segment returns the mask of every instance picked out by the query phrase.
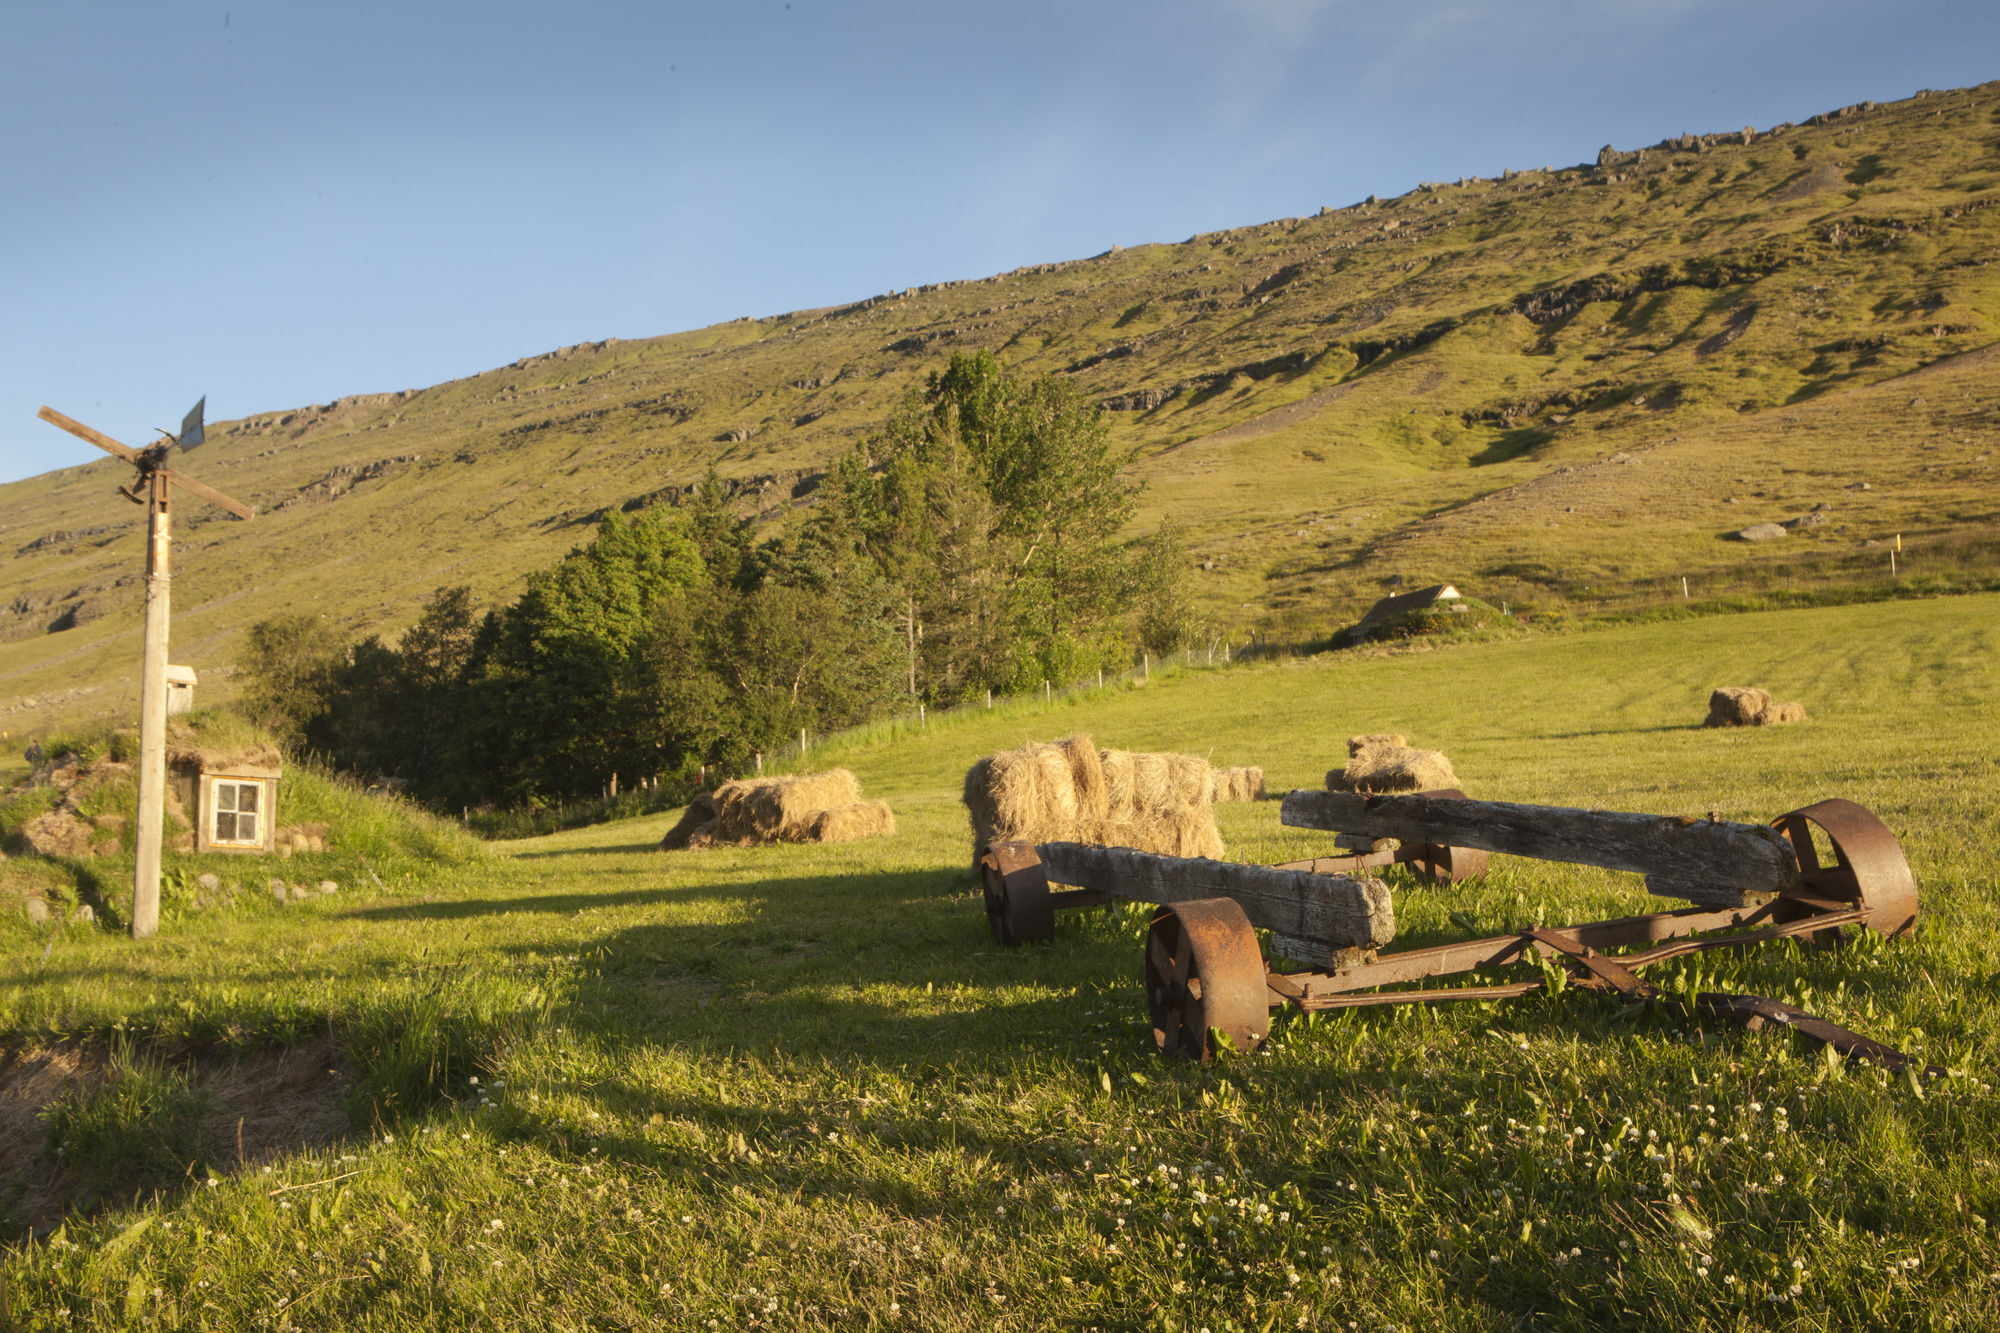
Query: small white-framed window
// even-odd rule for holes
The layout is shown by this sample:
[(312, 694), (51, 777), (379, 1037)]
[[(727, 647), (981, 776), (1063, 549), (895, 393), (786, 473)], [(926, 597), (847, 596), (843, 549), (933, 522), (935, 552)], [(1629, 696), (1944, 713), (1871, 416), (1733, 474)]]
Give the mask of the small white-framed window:
[(210, 837), (213, 844), (226, 846), (260, 846), (262, 842), (262, 782), (215, 779), (212, 786)]

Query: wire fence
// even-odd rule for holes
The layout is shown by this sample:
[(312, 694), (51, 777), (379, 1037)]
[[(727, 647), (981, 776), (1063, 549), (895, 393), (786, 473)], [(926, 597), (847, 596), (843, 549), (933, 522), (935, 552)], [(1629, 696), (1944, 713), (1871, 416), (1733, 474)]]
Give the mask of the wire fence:
[(1059, 688), (1046, 680), (1038, 691), (1019, 694), (984, 693), (982, 697), (938, 708), (919, 703), (893, 714), (819, 736), (803, 728), (797, 738), (777, 749), (754, 756), (755, 773), (787, 773), (808, 767), (815, 757), (901, 738), (957, 728), (987, 717), (1038, 714), (1107, 694), (1141, 687), (1155, 677), (1227, 669), (1233, 666), (1312, 654), (1328, 647), (1324, 641), (1276, 641), (1260, 633), (1246, 640), (1214, 639), (1209, 644), (1160, 656), (1146, 654), (1131, 668), (1117, 672), (1102, 671)]

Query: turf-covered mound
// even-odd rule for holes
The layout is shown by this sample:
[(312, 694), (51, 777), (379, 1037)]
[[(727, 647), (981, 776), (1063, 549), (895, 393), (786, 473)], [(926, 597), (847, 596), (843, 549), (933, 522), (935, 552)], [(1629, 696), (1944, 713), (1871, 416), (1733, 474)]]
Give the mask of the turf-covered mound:
[[(306, 896), (293, 890), (327, 884), (373, 892), (386, 887), (389, 877), (418, 867), (466, 861), (481, 854), (478, 842), (463, 830), (397, 797), (370, 793), (309, 763), (283, 762), (273, 817), (277, 823), (272, 852), (195, 852), (191, 816), (175, 783), (169, 780), (164, 823), (162, 909), (168, 917), (247, 901), (286, 902)], [(44, 741), (44, 760), (0, 799), (0, 919), (24, 916), (31, 922), (121, 919), (129, 905), (137, 820), (137, 739), (130, 729), (107, 729)], [(194, 713), (172, 719), (167, 740), (169, 764), (278, 768), (283, 760), (274, 739), (229, 713)]]

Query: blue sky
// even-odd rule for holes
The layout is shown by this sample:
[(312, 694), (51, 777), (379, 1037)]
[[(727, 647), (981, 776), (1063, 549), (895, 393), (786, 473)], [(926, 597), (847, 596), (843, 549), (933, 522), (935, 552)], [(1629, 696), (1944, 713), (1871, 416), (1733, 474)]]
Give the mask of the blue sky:
[(207, 393), (212, 419), (442, 381), (581, 340), (651, 335), (1188, 235), (1402, 192), (1420, 181), (1590, 159), (1600, 146), (1800, 119), (1823, 109), (2000, 77), (2000, 4), (1870, 0), (1404, 0), (1159, 0), (1097, 4), (762, 0), (723, 4), (431, 4), (15, 0), (0, 18), (0, 482), (87, 460), (97, 454), (33, 418), (44, 401), (138, 445)]

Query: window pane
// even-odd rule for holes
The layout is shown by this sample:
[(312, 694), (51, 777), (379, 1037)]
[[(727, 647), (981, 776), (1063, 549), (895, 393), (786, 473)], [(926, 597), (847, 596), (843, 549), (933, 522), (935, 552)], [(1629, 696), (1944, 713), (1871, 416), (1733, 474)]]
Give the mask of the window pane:
[(236, 841), (252, 843), (259, 841), (257, 826), (257, 816), (253, 813), (239, 813), (236, 817)]
[(214, 840), (218, 842), (235, 841), (236, 817), (233, 813), (218, 811), (215, 817)]
[(216, 808), (221, 811), (233, 811), (237, 808), (236, 803), (236, 783), (216, 782), (212, 787), (216, 800)]
[(238, 811), (255, 812), (259, 807), (259, 795), (261, 788), (261, 784), (252, 783), (240, 784), (237, 806)]

